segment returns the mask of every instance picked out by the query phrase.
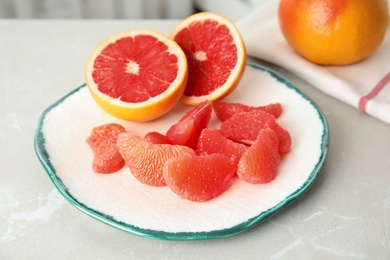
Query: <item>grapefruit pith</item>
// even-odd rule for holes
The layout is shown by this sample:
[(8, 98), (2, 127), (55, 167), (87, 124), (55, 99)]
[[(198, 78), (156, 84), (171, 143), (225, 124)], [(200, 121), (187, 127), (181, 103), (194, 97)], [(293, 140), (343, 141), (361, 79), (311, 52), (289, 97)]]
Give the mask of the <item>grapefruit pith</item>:
[(171, 36), (180, 46), (183, 50), (187, 58), (188, 62), (189, 76), (186, 88), (181, 102), (192, 105), (196, 105), (205, 100), (215, 101), (221, 99), (226, 96), (234, 90), (244, 73), (246, 61), (246, 49), (240, 33), (232, 21), (218, 14), (210, 12), (203, 12), (192, 15), (184, 20), (172, 31)]
[(150, 121), (168, 113), (180, 99), (186, 86), (188, 75), (188, 68), (185, 54), (175, 42), (161, 33), (149, 30), (134, 30), (116, 34), (103, 41), (92, 53), (87, 64), (85, 74), (87, 85), (94, 99), (99, 106), (108, 113), (118, 118), (136, 121)]

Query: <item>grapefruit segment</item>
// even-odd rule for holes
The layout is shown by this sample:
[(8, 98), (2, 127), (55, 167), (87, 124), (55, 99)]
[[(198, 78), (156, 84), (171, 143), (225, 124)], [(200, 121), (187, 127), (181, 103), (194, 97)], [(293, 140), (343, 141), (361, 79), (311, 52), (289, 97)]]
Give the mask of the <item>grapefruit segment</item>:
[(232, 116), (227, 120), (222, 123), (220, 128), (221, 134), (234, 141), (241, 142), (248, 144), (252, 144), (258, 137), (259, 133), (262, 129), (269, 128), (273, 130), (277, 135), (279, 142), (279, 154), (285, 154), (289, 152), (292, 144), (291, 137), (288, 131), (279, 125), (276, 121), (274, 116), (262, 110), (258, 109), (255, 109), (250, 111), (237, 113)]
[(158, 132), (154, 131), (147, 133), (144, 138), (146, 140), (154, 144), (170, 144), (170, 143), (166, 136)]
[(257, 138), (251, 147), (247, 149), (241, 158), (238, 163), (237, 170), (237, 176), (247, 182), (256, 184), (259, 183), (267, 183), (274, 179), (276, 175), (278, 167), (280, 163), (280, 157), (278, 151), (278, 138), (275, 132), (269, 128), (261, 129)]
[(188, 154), (183, 155), (183, 156), (171, 159), (164, 165), (163, 175), (168, 187), (181, 198), (199, 202), (203, 201), (207, 201), (221, 194), (229, 187), (230, 181), (235, 174), (235, 168), (231, 167), (229, 162), (229, 158), (221, 154), (215, 154), (203, 156), (199, 156)]
[(222, 135), (218, 129), (209, 128), (205, 128), (201, 133), (198, 142), (197, 153), (201, 155), (209, 155), (217, 153), (223, 154), (229, 158), (233, 166), (236, 167), (238, 162), (242, 155), (248, 148), (246, 145), (239, 143), (233, 141), (229, 139)]
[(176, 123), (169, 128), (166, 134), (168, 141), (173, 144), (184, 145), (196, 149), (199, 136), (202, 130), (206, 128), (211, 118), (212, 112), (212, 104), (209, 100), (205, 100), (189, 111)]
[(275, 134), (276, 132), (279, 142), (279, 151), (280, 155), (282, 155), (286, 154), (291, 150), (292, 142), (290, 134), (287, 130), (278, 124), (277, 123), (275, 130)]
[(110, 123), (112, 124), (107, 124), (96, 127), (93, 128), (89, 136), (86, 141), (89, 145), (93, 152), (94, 158), (92, 164), (92, 168), (94, 172), (99, 173), (111, 173), (115, 172), (119, 170), (125, 165), (124, 160), (118, 150), (116, 143), (118, 136), (121, 132), (125, 132), (125, 128), (121, 125), (114, 123)]
[(237, 113), (243, 112), (247, 112), (256, 109), (260, 109), (271, 114), (277, 118), (280, 116), (283, 111), (282, 105), (279, 103), (272, 103), (267, 105), (254, 107), (255, 106), (250, 106), (240, 103), (233, 103), (218, 101), (214, 102), (213, 103), (213, 107), (216, 115), (219, 120), (223, 122), (224, 121), (228, 119), (233, 115)]
[(237, 141), (255, 141), (261, 129), (269, 127), (269, 128), (274, 129), (276, 128), (276, 124), (275, 117), (268, 113), (261, 110), (253, 110), (246, 112), (242, 112), (235, 114), (221, 124), (220, 130), (222, 135), (226, 136), (228, 138)]
[(87, 64), (85, 74), (87, 86), (96, 102), (103, 110), (112, 115), (122, 119), (138, 121), (150, 121), (168, 113), (180, 99), (187, 83), (188, 71), (187, 61), (184, 53), (174, 41), (160, 33), (148, 30), (135, 30), (120, 33), (112, 36), (101, 43), (92, 53)]
[(117, 144), (119, 151), (124, 159), (126, 164), (129, 168), (134, 177), (142, 183), (153, 186), (165, 186), (166, 184), (162, 174), (163, 166), (168, 159), (178, 157), (184, 154), (196, 154), (190, 147), (166, 144), (154, 144), (132, 133), (126, 132), (119, 135), (117, 140)]
[(232, 21), (218, 14), (209, 12), (201, 12), (193, 15), (184, 20), (172, 31), (171, 36), (180, 46), (183, 50), (188, 60), (189, 76), (186, 88), (181, 102), (192, 105), (196, 105), (205, 100), (219, 100), (226, 96), (234, 90), (244, 73), (246, 61), (246, 49), (240, 33)]

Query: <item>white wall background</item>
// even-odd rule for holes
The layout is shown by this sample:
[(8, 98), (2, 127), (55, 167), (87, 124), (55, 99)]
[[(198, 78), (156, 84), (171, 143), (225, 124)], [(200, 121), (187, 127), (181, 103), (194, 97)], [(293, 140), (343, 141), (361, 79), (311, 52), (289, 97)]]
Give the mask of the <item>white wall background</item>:
[(245, 16), (263, 4), (269, 1), (280, 1), (278, 0), (194, 0), (195, 4), (204, 10), (217, 12), (228, 17), (233, 21), (237, 21)]
[(226, 16), (232, 20), (237, 21), (266, 2), (280, 0), (0, 0), (0, 18), (16, 18), (29, 19), (33, 18), (44, 19), (181, 19), (186, 17), (194, 12), (194, 6), (204, 11), (212, 11), (217, 12)]
[(186, 17), (193, 13), (193, 5), (192, 0), (0, 0), (0, 18), (43, 19), (155, 19), (174, 18), (178, 19)]
[(235, 21), (241, 18), (266, 1), (279, 1), (277, 0), (0, 0), (0, 18), (40, 19), (165, 19), (181, 19), (186, 17), (194, 12), (194, 5), (201, 10), (218, 12), (226, 16)]

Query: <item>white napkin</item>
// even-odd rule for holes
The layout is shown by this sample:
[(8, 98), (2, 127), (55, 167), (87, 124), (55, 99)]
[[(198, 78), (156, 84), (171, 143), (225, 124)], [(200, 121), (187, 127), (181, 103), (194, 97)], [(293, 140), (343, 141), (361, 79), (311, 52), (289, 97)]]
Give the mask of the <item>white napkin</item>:
[(271, 1), (263, 5), (241, 20), (236, 23), (242, 35), (246, 45), (248, 55), (254, 57), (276, 64), (287, 69), (321, 90), (325, 93), (334, 97), (364, 112), (390, 124), (390, 28), (388, 31), (385, 40), (377, 51), (367, 59), (352, 65), (344, 66), (319, 66), (307, 61), (296, 53), (288, 44), (281, 33), (278, 22), (277, 11), (279, 1)]

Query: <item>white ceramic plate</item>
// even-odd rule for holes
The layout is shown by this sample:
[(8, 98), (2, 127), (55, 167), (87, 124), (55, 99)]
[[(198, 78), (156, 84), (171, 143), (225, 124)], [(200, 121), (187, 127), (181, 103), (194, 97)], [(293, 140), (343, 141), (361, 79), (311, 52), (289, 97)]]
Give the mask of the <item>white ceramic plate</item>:
[[(316, 105), (285, 78), (264, 67), (248, 64), (242, 80), (237, 88), (225, 101), (238, 102), (250, 105), (263, 105), (274, 102), (281, 102), (284, 111), (277, 121), (290, 132), (293, 144), (291, 152), (284, 157), (275, 180), (265, 185), (248, 184), (237, 178), (226, 192), (211, 201), (199, 203), (181, 199), (167, 187), (152, 187), (139, 183), (132, 175), (127, 167), (113, 174), (97, 174), (92, 171), (91, 165), (93, 157), (91, 150), (85, 141), (94, 127), (107, 123), (117, 122), (123, 125), (126, 129), (142, 136), (151, 130), (163, 133), (192, 107), (179, 104), (167, 115), (153, 122), (143, 123), (130, 122), (117, 119), (103, 112), (94, 102), (85, 85), (79, 87), (48, 108), (41, 116), (35, 136), (35, 150), (40, 161), (56, 187), (71, 204), (86, 214), (111, 226), (133, 234), (160, 239), (185, 240), (217, 238), (233, 235), (251, 228), (299, 197), (309, 188), (316, 178), (327, 156), (329, 136), (326, 118)], [(219, 123), (214, 114), (209, 126), (218, 127)]]

